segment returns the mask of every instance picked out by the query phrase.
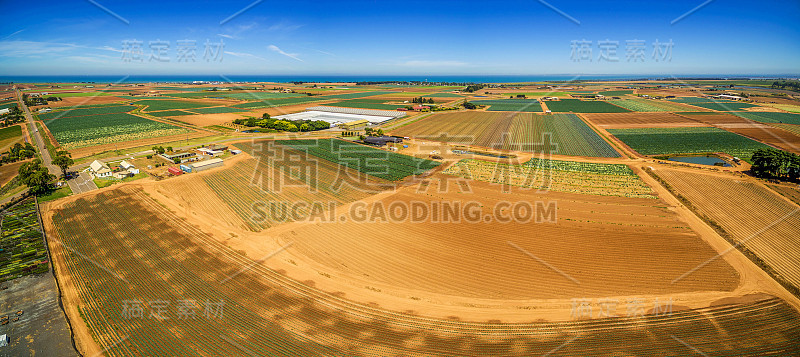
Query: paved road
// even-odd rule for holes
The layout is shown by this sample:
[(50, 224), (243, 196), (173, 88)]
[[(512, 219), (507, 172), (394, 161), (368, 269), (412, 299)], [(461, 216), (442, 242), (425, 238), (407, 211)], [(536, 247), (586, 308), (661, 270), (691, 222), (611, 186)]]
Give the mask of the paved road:
[[(33, 140), (37, 148), (41, 155), (44, 167), (47, 167), (50, 173), (60, 177), (62, 173), (61, 169), (55, 165), (52, 164), (52, 159), (44, 144), (41, 134), (36, 126), (30, 111), (25, 104), (22, 98), (22, 93), (17, 89), (17, 94), (20, 106), (28, 122), (29, 127), (33, 130)], [(86, 177), (82, 175), (78, 178), (66, 180), (74, 194), (77, 193), (87, 192), (98, 188), (90, 178), (87, 182)]]

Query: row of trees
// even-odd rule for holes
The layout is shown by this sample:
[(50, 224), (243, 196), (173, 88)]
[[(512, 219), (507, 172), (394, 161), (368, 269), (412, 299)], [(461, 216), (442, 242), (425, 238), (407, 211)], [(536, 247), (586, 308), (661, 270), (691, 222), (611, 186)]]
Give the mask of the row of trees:
[(151, 149), (157, 154), (163, 154), (166, 152), (171, 152), (173, 151), (173, 147), (169, 146), (165, 148), (162, 146), (153, 146)]
[(430, 104), (434, 104), (434, 100), (435, 99), (431, 98), (426, 99), (422, 97), (416, 97), (412, 99), (412, 103)]
[(800, 180), (800, 156), (781, 150), (770, 148), (765, 149), (760, 149), (755, 151), (752, 157), (752, 164), (751, 171), (756, 177), (765, 178), (783, 179), (792, 181), (796, 181)]
[(35, 148), (29, 143), (25, 143), (24, 145), (20, 143), (15, 143), (9, 151), (4, 152), (0, 158), (0, 164), (11, 163), (26, 159), (31, 158), (35, 155)]
[(486, 87), (482, 84), (474, 84), (472, 85), (468, 85), (464, 90), (464, 92), (471, 92), (469, 93), (475, 92)]
[(797, 91), (800, 91), (800, 81), (775, 81), (771, 86), (771, 88), (778, 89), (789, 89)]
[(271, 118), (266, 112), (261, 119), (251, 117), (249, 118), (237, 119), (232, 122), (235, 124), (250, 127), (255, 127), (271, 129), (280, 131), (299, 132), (297, 131), (304, 132), (322, 130), (330, 128), (330, 123), (320, 120), (304, 120), (290, 121)]

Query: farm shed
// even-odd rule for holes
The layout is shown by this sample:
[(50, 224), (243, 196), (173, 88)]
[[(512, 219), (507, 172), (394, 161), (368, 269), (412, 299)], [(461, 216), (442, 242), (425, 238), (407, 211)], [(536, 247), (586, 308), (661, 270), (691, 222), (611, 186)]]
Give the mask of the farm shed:
[(194, 157), (198, 155), (197, 154), (193, 152), (179, 152), (181, 153), (169, 154), (161, 154), (160, 156), (165, 159), (171, 161), (169, 162), (173, 162), (176, 161), (174, 160), (179, 158), (180, 162), (185, 162)]
[(92, 174), (96, 177), (104, 178), (111, 177), (113, 173), (111, 169), (104, 163), (98, 160), (94, 160), (90, 165), (90, 170)]
[(223, 144), (213, 144), (205, 147), (213, 151), (224, 151), (228, 149), (228, 146)]
[(218, 158), (207, 160), (198, 162), (187, 165), (181, 165), (181, 168), (187, 167), (190, 170), (186, 171), (184, 168), (184, 171), (189, 172), (198, 172), (214, 168), (223, 166), (224, 164), (223, 160)]
[(4, 347), (9, 345), (10, 340), (7, 334), (2, 334), (4, 335), (0, 335), (0, 347)]
[(378, 136), (380, 137), (373, 136), (369, 136), (364, 139), (364, 143), (380, 146), (384, 146), (387, 142), (398, 143), (402, 143), (404, 139), (390, 136)]
[(8, 108), (2, 108), (4, 109), (0, 109), (0, 115), (2, 115), (10, 113), (10, 109)]
[(362, 120), (357, 120), (340, 124), (339, 123), (338, 127), (344, 130), (359, 130), (364, 128), (365, 126), (369, 124), (369, 121), (365, 119), (360, 119)]

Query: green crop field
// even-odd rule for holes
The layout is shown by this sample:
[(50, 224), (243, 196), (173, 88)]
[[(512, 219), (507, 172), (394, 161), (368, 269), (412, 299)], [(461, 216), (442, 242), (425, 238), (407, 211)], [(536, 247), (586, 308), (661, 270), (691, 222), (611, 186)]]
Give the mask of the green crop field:
[(630, 99), (610, 100), (608, 102), (635, 112), (658, 112), (681, 111), (693, 110), (690, 107), (684, 106), (666, 101), (635, 98)]
[(72, 107), (62, 110), (55, 110), (51, 112), (37, 114), (40, 119), (44, 121), (48, 121), (56, 119), (61, 119), (71, 117), (118, 113), (124, 113), (132, 111), (136, 107), (128, 105), (106, 105), (102, 106), (80, 106)]
[(428, 98), (432, 97), (435, 98), (460, 98), (464, 96), (462, 95), (453, 93), (449, 93), (441, 92), (440, 93), (436, 93), (424, 95), (423, 97)]
[(322, 96), (305, 96), (303, 97), (297, 97), (278, 99), (267, 101), (257, 101), (238, 104), (230, 105), (230, 107), (246, 109), (263, 108), (275, 107), (292, 105), (309, 103), (322, 101), (327, 100), (331, 100), (331, 98), (326, 98)]
[(146, 114), (157, 117), (179, 116), (190, 115), (194, 115), (195, 113), (188, 112), (179, 110), (165, 110), (167, 111), (150, 112)]
[(387, 100), (373, 99), (351, 99), (353, 100), (348, 100), (326, 104), (332, 106), (340, 107), (357, 108), (371, 109), (382, 110), (395, 110), (398, 108), (403, 108), (407, 106), (414, 105), (412, 104), (384, 104)]
[(587, 113), (615, 113), (630, 112), (630, 110), (620, 107), (614, 105), (604, 101), (585, 101), (577, 99), (563, 99), (558, 101), (550, 101), (546, 103), (547, 107), (553, 112), (564, 112)]
[(577, 116), (573, 114), (562, 114), (542, 115), (531, 113), (515, 113), (470, 111), (466, 112), (445, 113), (435, 114), (391, 131), (392, 135), (398, 135), (493, 148), (529, 152), (540, 152), (544, 150), (541, 146), (549, 136), (554, 154), (593, 157), (619, 157), (618, 153), (603, 139)]
[(208, 114), (229, 113), (233, 113), (245, 111), (239, 108), (221, 107), (210, 107), (208, 108), (203, 108), (191, 109), (191, 112), (202, 114)]
[(543, 142), (543, 135), (551, 135), (552, 144), (556, 144), (553, 154), (573, 156), (602, 157), (619, 157), (618, 153), (602, 138), (576, 115), (569, 114), (538, 115), (534, 114), (518, 114), (513, 119), (509, 130), (509, 137), (514, 140), (509, 143), (504, 143), (504, 149), (514, 149), (517, 145), (525, 143), (530, 144)]
[(213, 106), (219, 104), (211, 103), (207, 103), (188, 101), (153, 99), (148, 99), (146, 100), (140, 100), (135, 102), (134, 104), (147, 106), (145, 110), (146, 112), (178, 109), (190, 109)]
[(693, 103), (690, 105), (718, 111), (729, 111), (740, 110), (746, 108), (756, 107), (756, 105), (746, 103), (732, 102), (720, 102)]
[(181, 134), (191, 131), (177, 126), (151, 120), (141, 117), (125, 113), (113, 113), (111, 114), (104, 114), (81, 116), (63, 117), (56, 120), (45, 121), (45, 125), (62, 147), (67, 150), (84, 147), (156, 137)]
[(480, 105), (489, 105), (488, 111), (506, 111), (529, 112), (542, 112), (541, 104), (536, 99), (501, 99), (497, 100), (476, 100), (471, 102)]
[(184, 98), (213, 98), (230, 99), (250, 101), (255, 101), (273, 99), (286, 98), (304, 96), (304, 94), (290, 93), (279, 93), (256, 91), (205, 91), (201, 92), (179, 93), (165, 94), (171, 97)]
[(731, 112), (730, 114), (736, 115), (743, 118), (763, 123), (778, 123), (800, 125), (800, 114), (785, 113), (779, 112)]
[(421, 174), (438, 166), (438, 162), (395, 153), (336, 139), (310, 139), (306, 140), (277, 140), (276, 144), (285, 145), (297, 150), (303, 151), (311, 155), (372, 176), (391, 181), (401, 180), (409, 176)]
[(36, 274), (49, 271), (49, 266), (44, 241), (38, 221), (38, 215), (33, 197), (28, 198), (3, 212), (2, 229), (0, 236), (0, 283), (9, 280), (30, 274)]
[(330, 95), (320, 96), (317, 98), (323, 98), (323, 100), (338, 99), (350, 99), (363, 98), (373, 96), (389, 94), (396, 93), (391, 91), (371, 91), (367, 92), (361, 92), (338, 94), (334, 94)]
[(633, 90), (613, 90), (609, 91), (602, 91), (597, 94), (599, 94), (605, 96), (621, 96), (634, 93), (633, 92)]
[[(667, 99), (672, 102), (688, 104), (697, 103), (705, 103), (715, 101), (711, 98), (689, 97), (680, 97), (672, 99)], [(718, 102), (722, 102), (724, 100), (717, 100)]]
[(688, 128), (654, 128), (632, 129), (608, 129), (608, 132), (615, 136), (642, 155), (654, 155), (692, 153), (723, 152), (742, 159), (749, 160), (755, 150), (769, 147), (769, 146), (740, 135), (716, 128), (696, 127)]
[(14, 100), (10, 101), (0, 102), (0, 109), (3, 109), (15, 107), (17, 106), (17, 102)]
[(22, 130), (20, 125), (15, 125), (11, 126), (0, 129), (0, 142), (6, 140), (14, 138), (17, 138), (22, 136)]

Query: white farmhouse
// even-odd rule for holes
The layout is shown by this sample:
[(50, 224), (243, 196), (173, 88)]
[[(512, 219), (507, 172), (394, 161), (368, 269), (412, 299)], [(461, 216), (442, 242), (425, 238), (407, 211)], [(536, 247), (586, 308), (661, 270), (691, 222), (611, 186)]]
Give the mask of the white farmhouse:
[(90, 169), (92, 174), (96, 177), (102, 178), (106, 178), (111, 177), (113, 173), (111, 169), (104, 163), (98, 160), (94, 160), (90, 165)]

